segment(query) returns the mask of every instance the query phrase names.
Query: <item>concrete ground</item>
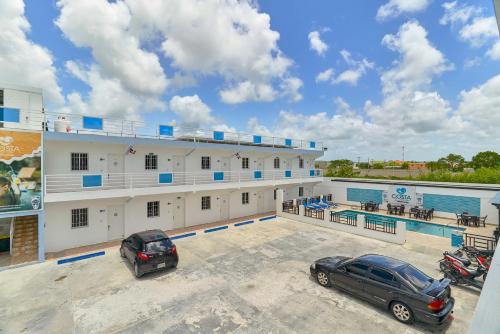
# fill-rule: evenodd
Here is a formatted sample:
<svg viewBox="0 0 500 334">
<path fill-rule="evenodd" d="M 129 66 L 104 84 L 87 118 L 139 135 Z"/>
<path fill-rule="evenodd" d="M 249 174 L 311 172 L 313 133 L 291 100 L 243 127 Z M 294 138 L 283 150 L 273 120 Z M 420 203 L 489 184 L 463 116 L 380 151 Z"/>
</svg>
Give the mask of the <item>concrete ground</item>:
<svg viewBox="0 0 500 334">
<path fill-rule="evenodd" d="M 433 332 L 462 333 L 467 331 L 479 296 L 477 291 L 453 287 L 452 294 L 456 299 L 454 322 L 439 331 L 422 325 L 407 326 L 395 321 L 388 312 L 335 289 L 327 289 L 320 286 L 309 276 L 309 265 L 316 259 L 332 255 L 356 256 L 366 253 L 384 254 L 408 261 L 436 278 L 442 277 L 436 268 L 443 250 L 411 242 L 401 246 L 279 218 L 253 224 L 176 240 L 180 261 L 177 270 L 156 273 L 137 279 L 133 276 L 132 269 L 118 254 L 118 247 L 106 249 L 106 255 L 65 265 L 58 265 L 53 261 L 0 272 L 0 333 L 256 333 L 424 333 Z"/>
</svg>

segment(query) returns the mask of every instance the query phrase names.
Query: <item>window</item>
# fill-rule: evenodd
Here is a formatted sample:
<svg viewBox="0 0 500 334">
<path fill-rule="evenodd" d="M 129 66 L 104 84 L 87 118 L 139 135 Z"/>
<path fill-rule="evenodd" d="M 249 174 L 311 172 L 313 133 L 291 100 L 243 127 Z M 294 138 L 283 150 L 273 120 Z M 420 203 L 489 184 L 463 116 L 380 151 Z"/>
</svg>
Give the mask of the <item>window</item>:
<svg viewBox="0 0 500 334">
<path fill-rule="evenodd" d="M 71 227 L 74 228 L 87 227 L 88 225 L 88 208 L 82 208 L 78 209 L 72 209 L 71 212 L 72 219 L 71 222 Z"/>
<path fill-rule="evenodd" d="M 4 104 L 4 91 L 2 90 L 0 90 L 0 106 L 3 106 Z"/>
<path fill-rule="evenodd" d="M 210 169 L 211 167 L 210 157 L 208 156 L 202 156 L 201 159 L 201 169 L 204 170 Z"/>
<path fill-rule="evenodd" d="M 163 239 L 159 240 L 153 241 L 145 243 L 145 250 L 148 252 L 165 252 L 169 250 L 173 245 L 173 244 L 170 239 Z"/>
<path fill-rule="evenodd" d="M 368 268 L 368 266 L 364 264 L 360 263 L 350 263 L 352 264 L 348 264 L 346 267 L 347 272 L 358 275 L 363 276 L 364 276 Z"/>
<path fill-rule="evenodd" d="M 201 209 L 204 210 L 209 210 L 211 207 L 211 197 L 209 196 L 202 196 L 201 201 Z"/>
<path fill-rule="evenodd" d="M 71 170 L 74 171 L 84 171 L 88 170 L 88 153 L 71 153 Z"/>
<path fill-rule="evenodd" d="M 160 215 L 160 202 L 158 201 L 154 201 L 150 202 L 147 202 L 147 216 L 148 218 L 159 217 Z"/>
<path fill-rule="evenodd" d="M 404 279 L 411 283 L 411 285 L 412 285 L 418 289 L 422 290 L 426 288 L 431 284 L 433 279 L 425 274 L 414 267 L 410 265 L 408 265 L 408 266 L 397 272 L 404 278 Z"/>
<path fill-rule="evenodd" d="M 249 192 L 243 192 L 242 195 L 242 203 L 243 205 L 248 204 L 249 204 Z"/>
<path fill-rule="evenodd" d="M 242 160 L 242 169 L 249 169 L 249 158 L 245 157 L 243 157 Z"/>
<path fill-rule="evenodd" d="M 304 167 L 304 162 L 303 158 L 299 158 L 299 168 L 303 169 Z"/>
<path fill-rule="evenodd" d="M 280 167 L 280 160 L 277 156 L 274 160 L 274 167 L 275 169 L 279 169 Z"/>
<path fill-rule="evenodd" d="M 375 268 L 372 268 L 371 271 L 370 278 L 378 282 L 394 285 L 395 284 L 394 280 L 394 276 L 390 273 L 384 270 L 379 269 Z"/>
<path fill-rule="evenodd" d="M 299 187 L 298 190 L 298 195 L 299 197 L 303 197 L 304 195 L 304 189 L 303 187 Z"/>
<path fill-rule="evenodd" d="M 277 198 L 277 189 L 274 189 L 274 197 L 273 197 L 275 201 Z"/>
<path fill-rule="evenodd" d="M 157 170 L 158 168 L 158 156 L 155 154 L 149 153 L 151 154 L 146 155 L 145 158 L 145 169 L 148 170 Z"/>
</svg>

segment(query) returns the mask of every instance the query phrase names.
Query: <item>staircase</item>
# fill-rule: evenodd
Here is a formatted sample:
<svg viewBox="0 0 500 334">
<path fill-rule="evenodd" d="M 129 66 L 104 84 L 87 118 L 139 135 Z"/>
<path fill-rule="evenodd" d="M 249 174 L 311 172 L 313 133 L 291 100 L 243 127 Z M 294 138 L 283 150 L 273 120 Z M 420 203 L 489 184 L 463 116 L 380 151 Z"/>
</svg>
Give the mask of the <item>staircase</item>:
<svg viewBox="0 0 500 334">
<path fill-rule="evenodd" d="M 14 232 L 11 252 L 12 256 L 11 263 L 16 264 L 27 262 L 36 261 L 38 258 L 38 227 L 37 216 L 30 216 L 16 217 L 15 220 Z"/>
</svg>

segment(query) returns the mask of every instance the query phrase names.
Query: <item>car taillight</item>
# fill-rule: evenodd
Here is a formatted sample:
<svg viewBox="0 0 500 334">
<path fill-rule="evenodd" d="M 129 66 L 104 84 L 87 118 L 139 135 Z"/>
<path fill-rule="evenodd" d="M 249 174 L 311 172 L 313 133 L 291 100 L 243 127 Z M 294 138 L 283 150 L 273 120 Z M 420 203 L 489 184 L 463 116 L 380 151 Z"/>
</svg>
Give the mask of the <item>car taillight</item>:
<svg viewBox="0 0 500 334">
<path fill-rule="evenodd" d="M 149 255 L 146 254 L 142 252 L 138 252 L 137 255 L 138 258 L 144 261 L 148 261 L 150 259 Z"/>
<path fill-rule="evenodd" d="M 174 254 L 178 253 L 177 252 L 175 244 L 171 249 L 171 253 Z"/>
<path fill-rule="evenodd" d="M 442 309 L 443 308 L 445 304 L 443 300 L 434 300 L 429 304 L 427 305 L 428 309 L 434 312 L 436 312 Z"/>
</svg>

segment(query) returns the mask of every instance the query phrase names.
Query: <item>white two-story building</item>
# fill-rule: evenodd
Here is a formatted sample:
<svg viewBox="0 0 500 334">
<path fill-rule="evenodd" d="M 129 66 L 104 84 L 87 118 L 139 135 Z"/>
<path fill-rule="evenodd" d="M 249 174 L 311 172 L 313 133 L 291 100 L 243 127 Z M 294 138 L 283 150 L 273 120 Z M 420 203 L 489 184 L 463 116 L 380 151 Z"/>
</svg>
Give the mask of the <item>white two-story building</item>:
<svg viewBox="0 0 500 334">
<path fill-rule="evenodd" d="M 320 171 L 314 168 L 314 161 L 323 154 L 322 143 L 286 138 L 267 137 L 257 134 L 233 133 L 185 128 L 166 124 L 154 124 L 87 116 L 43 113 L 12 105 L 20 111 L 20 126 L 43 128 L 43 172 L 45 227 L 43 232 L 45 252 L 52 252 L 119 239 L 138 231 L 157 228 L 167 231 L 275 211 L 275 189 L 284 189 L 286 199 L 312 195 L 314 185 L 322 181 Z"/>
</svg>

